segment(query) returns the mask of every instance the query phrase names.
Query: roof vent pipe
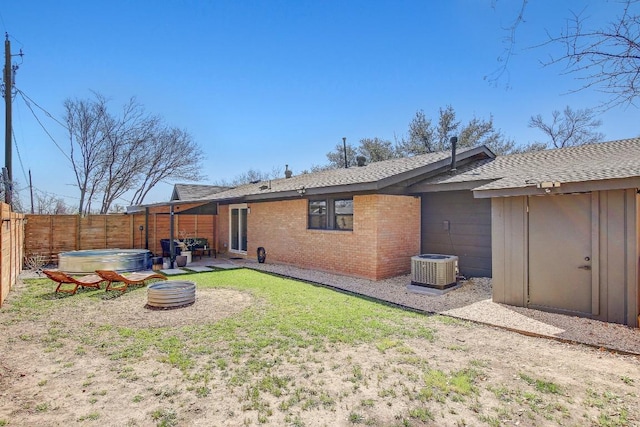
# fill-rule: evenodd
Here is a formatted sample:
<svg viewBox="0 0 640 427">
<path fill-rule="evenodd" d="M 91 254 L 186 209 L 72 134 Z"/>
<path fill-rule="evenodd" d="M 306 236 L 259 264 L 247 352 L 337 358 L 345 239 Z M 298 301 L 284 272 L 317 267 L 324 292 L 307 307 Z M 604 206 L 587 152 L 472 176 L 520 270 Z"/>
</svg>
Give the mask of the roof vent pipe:
<svg viewBox="0 0 640 427">
<path fill-rule="evenodd" d="M 456 136 L 450 138 L 451 148 L 451 165 L 450 172 L 455 172 L 456 170 L 456 151 L 458 139 Z"/>
<path fill-rule="evenodd" d="M 366 157 L 364 156 L 357 156 L 356 159 L 358 168 L 359 167 L 365 166 L 366 162 Z"/>
<path fill-rule="evenodd" d="M 344 158 L 344 167 L 347 168 L 348 168 L 347 154 L 346 141 L 346 137 L 344 137 L 342 138 L 343 142 Z"/>
<path fill-rule="evenodd" d="M 291 178 L 292 176 L 292 171 L 288 169 L 288 165 L 289 164 L 285 165 L 285 178 Z"/>
</svg>

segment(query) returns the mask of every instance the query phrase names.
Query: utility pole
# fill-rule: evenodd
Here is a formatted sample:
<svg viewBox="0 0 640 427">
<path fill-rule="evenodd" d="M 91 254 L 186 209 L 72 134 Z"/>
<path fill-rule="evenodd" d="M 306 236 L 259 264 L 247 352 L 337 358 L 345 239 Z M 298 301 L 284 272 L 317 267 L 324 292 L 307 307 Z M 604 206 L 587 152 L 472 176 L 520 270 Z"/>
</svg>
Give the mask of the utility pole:
<svg viewBox="0 0 640 427">
<path fill-rule="evenodd" d="M 5 62 L 3 80 L 4 78 L 5 118 L 5 165 L 6 173 L 5 188 L 5 202 L 10 205 L 12 201 L 12 168 L 11 170 L 12 160 L 11 140 L 12 132 L 12 88 L 13 84 L 11 64 L 11 53 L 10 42 L 7 34 L 6 33 L 5 44 Z"/>
<path fill-rule="evenodd" d="M 3 76 L 4 84 L 5 112 L 5 164 L 3 176 L 5 179 L 5 203 L 12 205 L 12 200 L 13 185 L 12 166 L 12 92 L 14 84 L 14 76 L 19 65 L 11 65 L 11 48 L 8 33 L 5 33 L 5 63 Z M 24 56 L 21 49 L 17 56 Z"/>
<path fill-rule="evenodd" d="M 30 192 L 31 210 L 31 214 L 34 214 L 34 206 L 33 189 L 32 180 L 31 171 L 29 168 L 29 184 Z"/>
</svg>

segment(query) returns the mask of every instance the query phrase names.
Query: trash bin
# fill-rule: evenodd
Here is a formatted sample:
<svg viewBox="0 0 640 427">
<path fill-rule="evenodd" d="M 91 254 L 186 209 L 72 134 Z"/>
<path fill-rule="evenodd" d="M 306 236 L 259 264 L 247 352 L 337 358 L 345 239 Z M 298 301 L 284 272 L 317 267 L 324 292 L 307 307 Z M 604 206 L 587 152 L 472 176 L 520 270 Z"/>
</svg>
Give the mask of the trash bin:
<svg viewBox="0 0 640 427">
<path fill-rule="evenodd" d="M 257 258 L 259 263 L 264 263 L 266 258 L 266 251 L 264 247 L 258 247 L 257 250 Z"/>
</svg>

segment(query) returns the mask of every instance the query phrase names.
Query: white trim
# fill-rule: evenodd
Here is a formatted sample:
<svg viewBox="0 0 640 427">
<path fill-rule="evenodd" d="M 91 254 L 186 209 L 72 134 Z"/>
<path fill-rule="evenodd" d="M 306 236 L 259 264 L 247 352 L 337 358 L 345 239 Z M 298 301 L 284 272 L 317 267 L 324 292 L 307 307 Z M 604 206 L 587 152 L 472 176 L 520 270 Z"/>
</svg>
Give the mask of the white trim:
<svg viewBox="0 0 640 427">
<path fill-rule="evenodd" d="M 246 255 L 248 251 L 244 250 L 244 251 L 237 249 L 233 249 L 232 244 L 233 240 L 232 229 L 232 218 L 233 220 L 232 210 L 237 209 L 239 210 L 244 209 L 248 212 L 248 206 L 245 202 L 244 204 L 235 204 L 229 205 L 229 252 L 232 253 Z M 242 236 L 242 224 L 238 224 L 238 240 L 239 246 L 241 246 L 242 238 L 247 236 Z M 240 219 L 241 217 L 239 214 L 238 218 Z"/>
</svg>

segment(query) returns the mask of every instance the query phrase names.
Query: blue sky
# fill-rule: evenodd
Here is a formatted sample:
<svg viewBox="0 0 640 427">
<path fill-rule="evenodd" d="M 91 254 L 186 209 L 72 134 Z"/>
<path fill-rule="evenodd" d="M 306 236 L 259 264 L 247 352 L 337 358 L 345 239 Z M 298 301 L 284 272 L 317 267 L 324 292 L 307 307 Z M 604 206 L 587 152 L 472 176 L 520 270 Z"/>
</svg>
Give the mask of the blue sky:
<svg viewBox="0 0 640 427">
<path fill-rule="evenodd" d="M 295 173 L 326 162 L 326 154 L 345 138 L 354 145 L 365 136 L 389 139 L 404 135 L 415 112 L 422 108 L 428 117 L 436 118 L 440 107 L 452 105 L 461 121 L 493 116 L 495 126 L 519 144 L 532 142 L 543 135 L 527 126 L 529 118 L 537 113 L 549 118 L 553 110 L 594 107 L 605 98 L 595 90 L 567 93 L 581 86 L 575 75 L 563 75 L 561 66 L 542 67 L 540 63 L 557 49 L 552 46 L 535 47 L 546 40 L 546 32 L 559 33 L 571 11 L 584 11 L 594 25 L 603 25 L 617 13 L 614 3 L 601 0 L 585 1 L 531 0 L 516 36 L 515 55 L 510 59 L 508 72 L 493 86 L 484 79 L 501 65 L 496 59 L 503 53 L 505 32 L 521 5 L 520 0 L 370 1 L 221 1 L 28 0 L 3 2 L 0 12 L 1 30 L 9 33 L 13 52 L 24 51 L 15 85 L 56 118 L 61 118 L 65 98 L 90 98 L 92 89 L 111 99 L 114 111 L 133 96 L 151 113 L 163 116 L 168 124 L 188 130 L 204 150 L 203 183 L 232 178 L 252 168 L 267 172 L 289 166 Z M 28 209 L 27 170 L 31 170 L 35 190 L 62 196 L 73 205 L 78 193 L 69 163 L 35 119 L 20 96 L 13 101 L 15 142 L 12 172 Z M 639 136 L 637 107 L 619 107 L 601 114 L 602 131 L 608 140 Z M 68 140 L 64 128 L 36 108 L 40 120 L 62 149 L 68 152 Z M 145 203 L 169 200 L 172 184 L 164 184 L 152 192 Z"/>
</svg>

